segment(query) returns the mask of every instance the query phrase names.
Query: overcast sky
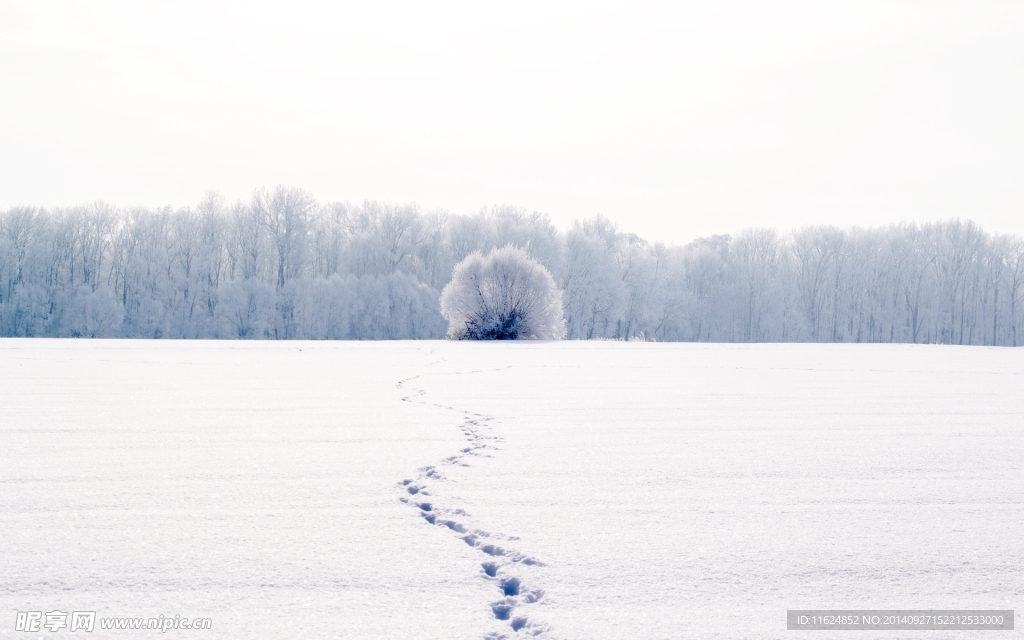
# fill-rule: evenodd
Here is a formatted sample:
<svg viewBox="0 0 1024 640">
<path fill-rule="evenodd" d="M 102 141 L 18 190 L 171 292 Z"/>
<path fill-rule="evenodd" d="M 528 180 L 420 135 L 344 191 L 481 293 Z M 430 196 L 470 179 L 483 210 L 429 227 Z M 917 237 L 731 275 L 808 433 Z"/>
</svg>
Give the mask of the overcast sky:
<svg viewBox="0 0 1024 640">
<path fill-rule="evenodd" d="M 548 213 L 560 225 L 599 212 L 651 240 L 678 242 L 755 225 L 789 228 L 809 223 L 869 225 L 953 217 L 973 218 L 991 231 L 1024 232 L 1024 2 L 922 1 L 692 3 L 412 2 L 307 3 L 0 0 L 0 205 L 65 205 L 100 199 L 123 205 L 188 206 L 212 188 L 231 200 L 246 197 L 259 185 L 291 184 L 310 190 L 321 201 L 379 199 L 468 213 L 502 202 Z"/>
</svg>

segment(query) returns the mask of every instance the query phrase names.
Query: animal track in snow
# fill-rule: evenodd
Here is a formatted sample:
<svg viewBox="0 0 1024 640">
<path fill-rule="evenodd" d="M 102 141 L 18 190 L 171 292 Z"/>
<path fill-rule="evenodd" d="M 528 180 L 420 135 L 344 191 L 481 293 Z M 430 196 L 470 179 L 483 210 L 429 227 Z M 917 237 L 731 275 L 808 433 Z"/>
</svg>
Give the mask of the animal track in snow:
<svg viewBox="0 0 1024 640">
<path fill-rule="evenodd" d="M 513 577 L 502 579 L 500 585 L 505 596 L 518 596 L 520 592 L 520 579 Z"/>
<path fill-rule="evenodd" d="M 503 600 L 492 604 L 491 607 L 496 619 L 501 620 L 508 620 L 516 602 L 508 602 Z"/>
<path fill-rule="evenodd" d="M 493 583 L 500 598 L 489 605 L 495 620 L 509 623 L 508 628 L 518 637 L 526 636 L 541 637 L 549 631 L 548 627 L 531 621 L 525 615 L 517 615 L 521 606 L 536 603 L 543 598 L 544 592 L 539 589 L 524 590 L 522 578 L 509 572 L 520 566 L 545 566 L 541 562 L 512 549 L 493 543 L 494 539 L 509 541 L 518 539 L 468 527 L 456 517 L 469 515 L 461 509 L 449 509 L 429 489 L 432 483 L 444 483 L 444 477 L 435 464 L 419 469 L 416 478 L 406 478 L 399 483 L 402 493 L 400 500 L 416 510 L 427 524 L 446 529 L 492 560 L 481 562 L 482 578 Z M 491 457 L 490 451 L 498 451 L 501 438 L 488 433 L 491 417 L 425 401 L 426 392 L 421 389 L 407 389 L 407 384 L 420 376 L 399 381 L 396 388 L 410 392 L 401 399 L 407 402 L 421 402 L 461 413 L 464 418 L 459 427 L 467 442 L 458 452 L 443 459 L 441 465 L 469 467 L 468 459 L 476 457 Z M 509 634 L 493 632 L 484 636 L 484 640 L 509 639 Z M 424 501 L 420 496 L 432 496 L 430 501 Z"/>
</svg>

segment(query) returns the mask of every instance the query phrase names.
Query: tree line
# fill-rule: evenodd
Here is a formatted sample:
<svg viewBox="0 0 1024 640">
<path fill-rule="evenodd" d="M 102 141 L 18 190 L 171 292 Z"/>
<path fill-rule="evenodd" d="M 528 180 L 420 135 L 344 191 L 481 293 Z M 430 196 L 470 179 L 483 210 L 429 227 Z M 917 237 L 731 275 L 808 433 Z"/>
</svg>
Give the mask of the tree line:
<svg viewBox="0 0 1024 640">
<path fill-rule="evenodd" d="M 568 339 L 741 342 L 901 342 L 1016 346 L 1023 340 L 1024 244 L 1019 237 L 987 233 L 970 221 L 955 220 L 864 229 L 810 226 L 785 234 L 765 227 L 698 239 L 682 247 L 649 242 L 599 216 L 574 222 L 566 232 L 556 228 L 547 216 L 504 205 L 466 216 L 390 203 L 318 203 L 308 192 L 290 187 L 257 190 L 249 200 L 230 204 L 211 192 L 196 206 L 179 209 L 121 209 L 102 203 L 59 209 L 16 207 L 0 212 L 0 335 L 68 337 L 342 339 L 416 339 L 444 337 L 447 326 L 437 301 L 456 264 L 471 253 L 515 245 L 549 270 L 562 293 Z"/>
</svg>

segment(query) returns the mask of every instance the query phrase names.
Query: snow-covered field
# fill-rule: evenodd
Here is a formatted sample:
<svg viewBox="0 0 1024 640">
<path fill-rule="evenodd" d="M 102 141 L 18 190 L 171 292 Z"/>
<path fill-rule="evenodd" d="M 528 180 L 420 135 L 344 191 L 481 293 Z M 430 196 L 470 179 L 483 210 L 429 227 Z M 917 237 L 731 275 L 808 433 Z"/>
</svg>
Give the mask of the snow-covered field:
<svg viewBox="0 0 1024 640">
<path fill-rule="evenodd" d="M 1024 350 L 880 345 L 723 345 L 634 343 L 232 342 L 2 340 L 0 344 L 0 637 L 31 637 L 14 631 L 16 611 L 96 611 L 98 617 L 211 617 L 211 630 L 93 632 L 93 637 L 306 638 L 566 638 L 849 638 L 849 633 L 785 631 L 786 608 L 944 608 L 1017 609 L 1024 607 Z M 940 632 L 905 632 L 913 638 L 961 637 Z"/>
</svg>

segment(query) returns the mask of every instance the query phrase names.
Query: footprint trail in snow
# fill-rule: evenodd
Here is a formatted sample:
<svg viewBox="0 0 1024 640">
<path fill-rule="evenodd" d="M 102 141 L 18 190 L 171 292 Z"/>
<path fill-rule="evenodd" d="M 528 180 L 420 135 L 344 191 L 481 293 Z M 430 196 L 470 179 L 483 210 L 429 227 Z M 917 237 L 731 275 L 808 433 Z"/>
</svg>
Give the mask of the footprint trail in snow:
<svg viewBox="0 0 1024 640">
<path fill-rule="evenodd" d="M 413 508 L 426 523 L 443 529 L 456 536 L 481 555 L 481 578 L 494 584 L 497 599 L 489 604 L 490 610 L 496 620 L 507 624 L 513 635 L 502 632 L 492 632 L 484 636 L 484 640 L 500 640 L 515 637 L 544 637 L 550 629 L 546 626 L 530 620 L 527 607 L 542 600 L 545 592 L 536 588 L 528 588 L 517 574 L 520 567 L 533 565 L 544 566 L 540 561 L 516 551 L 507 544 L 510 539 L 502 535 L 467 527 L 464 522 L 468 515 L 464 510 L 445 507 L 441 498 L 432 492 L 431 488 L 443 486 L 445 479 L 443 472 L 445 466 L 470 466 L 469 460 L 476 457 L 491 457 L 489 452 L 501 450 L 496 444 L 502 439 L 489 433 L 488 425 L 490 417 L 430 402 L 424 399 L 426 391 L 409 386 L 419 375 L 397 382 L 397 389 L 409 392 L 402 397 L 403 401 L 430 404 L 463 414 L 460 428 L 468 444 L 456 454 L 444 458 L 439 464 L 422 467 L 414 478 L 403 479 L 399 484 L 402 494 L 401 501 Z"/>
</svg>

